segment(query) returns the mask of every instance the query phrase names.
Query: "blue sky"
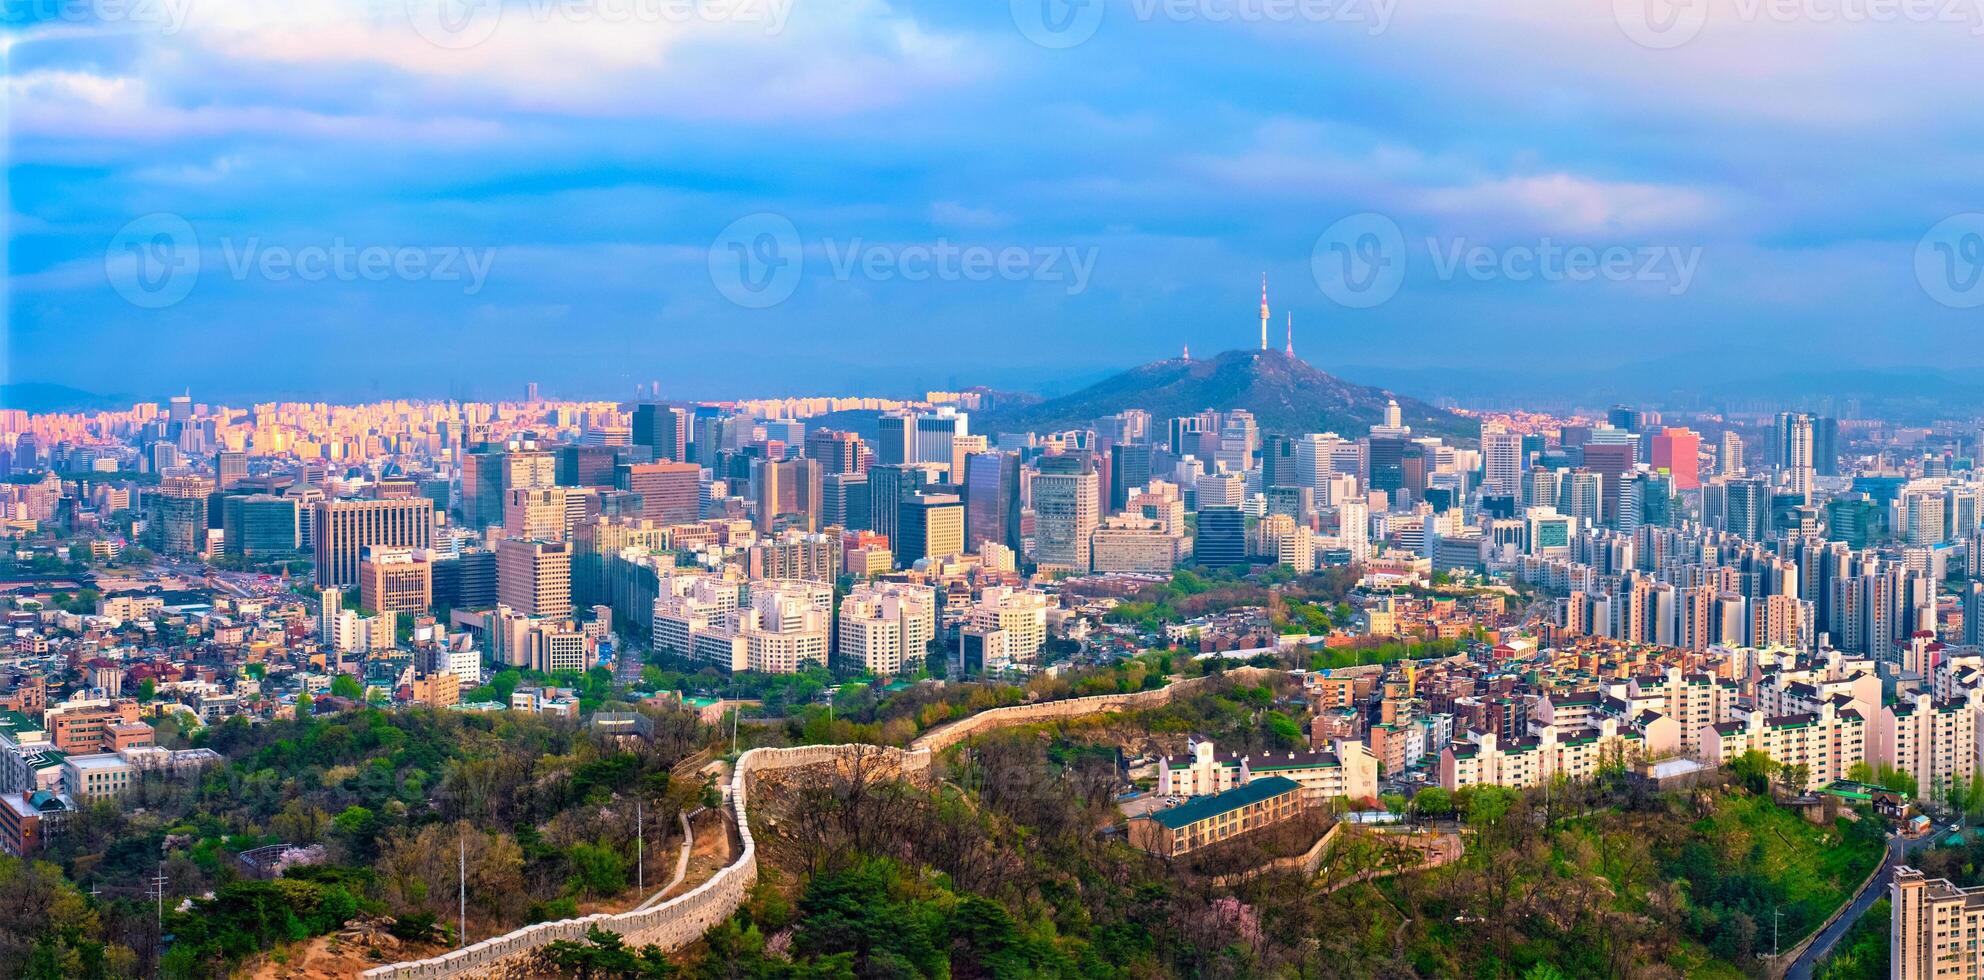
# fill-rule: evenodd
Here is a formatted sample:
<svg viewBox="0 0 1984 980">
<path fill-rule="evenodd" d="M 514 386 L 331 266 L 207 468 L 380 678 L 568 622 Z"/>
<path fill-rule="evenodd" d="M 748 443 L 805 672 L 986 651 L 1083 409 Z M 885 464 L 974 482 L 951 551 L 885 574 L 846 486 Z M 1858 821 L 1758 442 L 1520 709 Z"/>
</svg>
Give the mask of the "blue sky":
<svg viewBox="0 0 1984 980">
<path fill-rule="evenodd" d="M 683 397 L 1067 384 L 1143 360 L 1252 344 L 1261 274 L 1269 276 L 1276 344 L 1291 312 L 1300 353 L 1321 366 L 1439 394 L 1443 374 L 1521 388 L 1597 371 L 1659 371 L 1726 384 L 1792 372 L 1984 367 L 1984 191 L 1978 190 L 1984 14 L 1960 4 L 1729 0 L 1520 3 L 1405 0 L 1126 0 L 890 4 L 863 0 L 523 0 L 438 11 L 426 0 L 51 0 L 7 30 L 9 186 L 7 378 L 150 396 L 187 386 L 221 397 L 503 394 L 532 379 L 561 394 L 623 396 L 647 380 Z M 1346 296 L 1319 267 L 1372 255 L 1400 275 L 1382 297 Z M 1615 264 L 1568 272 L 1560 256 L 1576 249 Z M 1034 44 L 1042 14 L 1076 25 Z M 1649 35 L 1645 18 L 1672 13 L 1681 27 Z M 772 290 L 738 297 L 738 276 Z"/>
</svg>

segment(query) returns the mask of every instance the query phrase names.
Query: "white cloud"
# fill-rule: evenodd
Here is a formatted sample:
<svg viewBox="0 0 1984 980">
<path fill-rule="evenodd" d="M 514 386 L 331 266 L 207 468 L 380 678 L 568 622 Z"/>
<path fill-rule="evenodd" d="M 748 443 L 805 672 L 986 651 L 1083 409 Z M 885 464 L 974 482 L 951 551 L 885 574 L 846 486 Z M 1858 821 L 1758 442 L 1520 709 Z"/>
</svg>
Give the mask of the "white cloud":
<svg viewBox="0 0 1984 980">
<path fill-rule="evenodd" d="M 1460 186 L 1428 188 L 1405 195 L 1407 199 L 1425 213 L 1449 219 L 1490 223 L 1511 229 L 1582 235 L 1626 235 L 1696 228 L 1717 216 L 1718 208 L 1708 193 L 1689 187 L 1648 183 L 1612 182 L 1561 172 L 1543 175 L 1506 177 Z"/>
</svg>

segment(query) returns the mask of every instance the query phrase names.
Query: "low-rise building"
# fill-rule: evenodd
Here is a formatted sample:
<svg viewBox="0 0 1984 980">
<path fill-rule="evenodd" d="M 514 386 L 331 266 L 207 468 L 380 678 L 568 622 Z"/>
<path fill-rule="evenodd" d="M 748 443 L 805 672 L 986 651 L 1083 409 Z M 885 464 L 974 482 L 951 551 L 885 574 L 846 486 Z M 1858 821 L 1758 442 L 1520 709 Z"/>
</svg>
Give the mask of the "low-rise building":
<svg viewBox="0 0 1984 980">
<path fill-rule="evenodd" d="M 1136 847 L 1166 857 L 1175 857 L 1255 830 L 1281 823 L 1295 816 L 1304 807 L 1305 789 L 1295 781 L 1278 775 L 1252 779 L 1243 785 L 1132 819 L 1129 823 L 1128 837 Z"/>
</svg>

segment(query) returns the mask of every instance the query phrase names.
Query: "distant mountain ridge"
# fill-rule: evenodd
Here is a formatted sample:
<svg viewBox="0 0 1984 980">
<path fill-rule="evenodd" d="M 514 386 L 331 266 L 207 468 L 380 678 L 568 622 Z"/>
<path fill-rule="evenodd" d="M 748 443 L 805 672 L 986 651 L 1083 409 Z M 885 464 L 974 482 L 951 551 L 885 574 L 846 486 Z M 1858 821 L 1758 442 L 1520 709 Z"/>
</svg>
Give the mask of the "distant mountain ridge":
<svg viewBox="0 0 1984 980">
<path fill-rule="evenodd" d="M 1475 422 L 1410 396 L 1346 381 L 1278 351 L 1227 351 L 1209 359 L 1168 359 L 1139 366 L 1075 392 L 1010 411 L 994 411 L 972 421 L 976 431 L 1041 431 L 1075 427 L 1131 408 L 1151 412 L 1154 423 L 1211 409 L 1245 409 L 1254 415 L 1261 431 L 1291 434 L 1331 431 L 1353 438 L 1383 422 L 1388 401 L 1397 400 L 1403 422 L 1417 434 L 1471 438 L 1479 433 Z"/>
<path fill-rule="evenodd" d="M 75 411 L 99 411 L 130 407 L 131 401 L 123 396 L 101 394 L 59 384 L 43 382 L 0 383 L 0 408 L 20 409 L 32 413 Z"/>
</svg>

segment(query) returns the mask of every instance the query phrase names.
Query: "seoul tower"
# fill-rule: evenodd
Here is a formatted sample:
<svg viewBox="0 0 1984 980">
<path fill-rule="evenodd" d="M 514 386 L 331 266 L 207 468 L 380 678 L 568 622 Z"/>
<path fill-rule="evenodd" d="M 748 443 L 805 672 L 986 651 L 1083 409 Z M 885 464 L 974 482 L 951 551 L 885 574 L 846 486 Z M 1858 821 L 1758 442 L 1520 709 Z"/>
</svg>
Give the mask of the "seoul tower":
<svg viewBox="0 0 1984 980">
<path fill-rule="evenodd" d="M 1292 311 L 1286 314 L 1287 318 L 1287 337 L 1285 353 L 1288 358 L 1293 359 L 1295 356 L 1292 343 Z"/>
<path fill-rule="evenodd" d="M 1260 313 L 1260 350 L 1267 351 L 1267 330 L 1270 314 L 1267 296 L 1267 277 L 1263 273 Z"/>
</svg>

